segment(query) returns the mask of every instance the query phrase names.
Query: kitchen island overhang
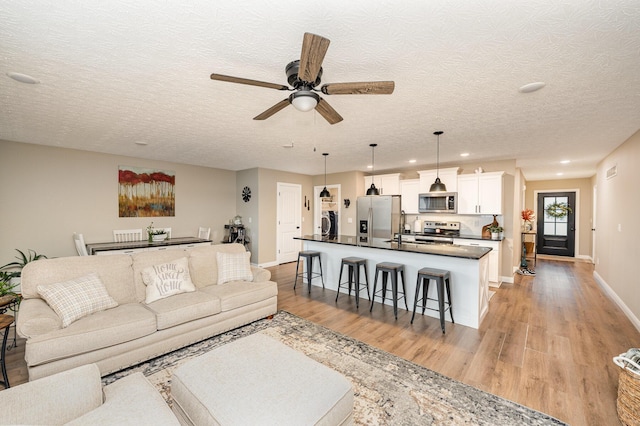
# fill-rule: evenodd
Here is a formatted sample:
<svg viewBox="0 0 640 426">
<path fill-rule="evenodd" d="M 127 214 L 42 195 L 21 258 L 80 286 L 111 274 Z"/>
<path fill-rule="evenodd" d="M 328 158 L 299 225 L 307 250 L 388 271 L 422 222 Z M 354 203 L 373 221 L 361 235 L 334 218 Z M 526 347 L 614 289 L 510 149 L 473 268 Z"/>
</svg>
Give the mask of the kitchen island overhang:
<svg viewBox="0 0 640 426">
<path fill-rule="evenodd" d="M 451 293 L 453 317 L 456 323 L 477 329 L 488 311 L 489 304 L 488 273 L 488 254 L 492 248 L 472 246 L 459 246 L 451 244 L 402 244 L 383 239 L 372 239 L 361 241 L 359 237 L 339 235 L 335 236 L 308 235 L 295 238 L 302 240 L 305 250 L 319 251 L 321 255 L 326 288 L 337 291 L 342 258 L 352 256 L 366 258 L 371 291 L 375 278 L 375 265 L 381 262 L 393 262 L 405 265 L 406 297 L 409 310 L 413 311 L 418 269 L 428 267 L 447 270 L 451 272 Z M 439 319 L 439 312 L 427 309 L 424 314 Z M 436 298 L 436 285 L 431 285 L 429 292 L 429 298 Z M 316 261 L 313 268 L 319 273 L 319 266 Z M 318 280 L 313 280 L 314 286 L 322 286 Z M 436 302 L 430 302 L 428 306 L 437 308 Z M 384 304 L 392 305 L 394 301 L 387 299 Z M 400 300 L 398 307 L 404 309 L 404 304 Z M 348 276 L 344 272 L 343 281 Z M 361 293 L 361 298 L 367 294 Z M 440 323 L 434 323 L 438 328 Z"/>
</svg>

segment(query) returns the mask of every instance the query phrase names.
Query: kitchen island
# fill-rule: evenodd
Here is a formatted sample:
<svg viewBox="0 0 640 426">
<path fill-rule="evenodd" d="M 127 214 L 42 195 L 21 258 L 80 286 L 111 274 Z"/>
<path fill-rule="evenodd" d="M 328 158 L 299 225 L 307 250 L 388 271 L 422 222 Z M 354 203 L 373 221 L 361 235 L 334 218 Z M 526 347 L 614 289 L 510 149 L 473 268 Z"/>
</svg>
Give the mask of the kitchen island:
<svg viewBox="0 0 640 426">
<path fill-rule="evenodd" d="M 304 249 L 318 251 L 321 255 L 326 288 L 337 291 L 342 258 L 352 256 L 367 258 L 367 270 L 369 277 L 370 291 L 372 291 L 375 278 L 375 265 L 380 262 L 393 262 L 405 265 L 406 298 L 409 311 L 413 309 L 418 270 L 424 267 L 436 268 L 451 271 L 451 291 L 453 316 L 456 323 L 478 329 L 488 310 L 488 254 L 491 248 L 472 246 L 462 246 L 451 244 L 432 244 L 400 243 L 382 239 L 361 239 L 357 237 L 340 235 L 336 236 L 307 235 L 296 239 L 302 240 Z M 430 285 L 429 297 L 436 298 L 436 285 Z M 439 319 L 438 311 L 428 310 L 424 314 Z M 430 301 L 428 306 L 437 308 L 437 302 Z M 314 286 L 322 286 L 319 279 L 312 282 Z M 314 270 L 319 273 L 319 265 L 314 261 Z M 400 300 L 397 307 L 405 309 L 404 303 Z M 385 304 L 393 305 L 393 300 L 386 299 Z M 348 277 L 346 269 L 342 281 Z M 367 295 L 363 292 L 360 297 Z M 446 319 L 451 320 L 447 314 Z"/>
</svg>

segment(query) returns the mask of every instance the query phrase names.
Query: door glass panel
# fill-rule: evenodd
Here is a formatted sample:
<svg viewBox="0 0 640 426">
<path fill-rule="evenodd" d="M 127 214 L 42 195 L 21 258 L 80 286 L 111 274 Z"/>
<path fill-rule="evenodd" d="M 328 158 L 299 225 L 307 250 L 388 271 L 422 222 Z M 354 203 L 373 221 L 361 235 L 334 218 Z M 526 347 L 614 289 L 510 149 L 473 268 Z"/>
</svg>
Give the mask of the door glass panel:
<svg viewBox="0 0 640 426">
<path fill-rule="evenodd" d="M 549 206 L 556 203 L 563 203 L 568 205 L 568 197 L 564 196 L 562 197 L 544 197 L 543 203 L 545 211 L 544 214 L 544 235 L 553 236 L 553 235 L 562 236 L 568 236 L 568 215 L 561 218 L 556 218 L 548 215 L 546 211 Z"/>
<path fill-rule="evenodd" d="M 567 224 L 565 223 L 556 223 L 556 226 L 555 235 L 562 236 L 567 236 Z"/>
<path fill-rule="evenodd" d="M 549 223 L 545 222 L 544 225 L 544 235 L 555 235 L 555 224 L 553 223 Z"/>
</svg>

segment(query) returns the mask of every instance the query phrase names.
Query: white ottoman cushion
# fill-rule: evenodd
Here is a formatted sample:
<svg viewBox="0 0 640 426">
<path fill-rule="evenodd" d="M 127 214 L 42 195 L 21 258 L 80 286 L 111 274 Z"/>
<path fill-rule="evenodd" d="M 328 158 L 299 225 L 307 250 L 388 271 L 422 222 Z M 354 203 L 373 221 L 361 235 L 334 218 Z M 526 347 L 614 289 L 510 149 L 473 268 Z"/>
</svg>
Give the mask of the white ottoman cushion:
<svg viewBox="0 0 640 426">
<path fill-rule="evenodd" d="M 339 373 L 263 334 L 257 333 L 215 349 L 177 368 L 172 376 L 171 391 L 179 415 L 186 416 L 188 421 L 196 425 L 336 425 L 351 423 L 354 398 L 350 382 Z"/>
</svg>

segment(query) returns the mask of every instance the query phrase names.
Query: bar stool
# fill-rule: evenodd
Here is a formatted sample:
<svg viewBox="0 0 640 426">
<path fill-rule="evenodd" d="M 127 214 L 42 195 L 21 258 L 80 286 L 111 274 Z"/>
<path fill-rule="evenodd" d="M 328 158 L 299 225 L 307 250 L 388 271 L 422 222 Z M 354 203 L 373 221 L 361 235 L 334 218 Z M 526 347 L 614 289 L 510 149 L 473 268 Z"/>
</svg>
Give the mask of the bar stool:
<svg viewBox="0 0 640 426">
<path fill-rule="evenodd" d="M 445 333 L 445 321 L 444 316 L 446 310 L 449 310 L 452 323 L 455 323 L 452 313 L 452 309 L 450 287 L 450 271 L 426 267 L 419 270 L 417 277 L 415 300 L 411 322 L 411 325 L 414 320 L 416 308 L 420 302 L 422 305 L 422 315 L 424 315 L 425 309 L 438 310 L 440 317 L 440 321 L 443 334 Z M 438 299 L 428 298 L 429 285 L 431 280 L 436 280 Z M 427 300 L 438 301 L 438 309 L 426 307 Z M 444 292 L 446 287 L 447 301 L 448 306 L 445 308 Z M 420 289 L 422 286 L 422 298 L 419 298 Z"/>
<path fill-rule="evenodd" d="M 375 279 L 371 301 L 370 312 L 372 311 L 373 306 L 376 295 L 376 290 L 379 273 L 382 272 L 382 288 L 380 291 L 383 305 L 387 290 L 387 284 L 388 276 L 391 275 L 392 295 L 395 319 L 397 319 L 397 303 L 400 298 L 397 294 L 401 294 L 405 301 L 405 306 L 408 311 L 407 301 L 405 296 L 406 290 L 404 272 L 404 265 L 390 262 L 381 262 L 376 265 Z M 402 292 L 398 292 L 398 275 L 399 273 L 402 280 Z"/>
<path fill-rule="evenodd" d="M 337 302 L 340 293 L 340 289 L 343 285 L 348 286 L 348 293 L 350 297 L 353 282 L 356 302 L 356 308 L 359 308 L 359 294 L 361 290 L 360 273 L 360 267 L 364 267 L 365 284 L 367 292 L 367 296 L 370 300 L 368 275 L 367 270 L 367 263 L 366 259 L 357 257 L 347 257 L 342 259 L 341 264 L 339 278 L 339 283 L 335 301 Z M 348 281 L 343 283 L 341 280 L 343 271 L 345 266 L 348 266 Z"/>
<path fill-rule="evenodd" d="M 9 333 L 10 327 L 14 320 L 14 316 L 4 314 L 0 314 L 0 329 L 4 329 L 4 334 L 2 340 L 2 345 L 0 351 L 0 366 L 3 378 L 3 381 L 0 381 L 6 388 L 10 387 L 6 369 L 6 353 L 5 355 L 6 349 L 7 340 Z"/>
<path fill-rule="evenodd" d="M 296 276 L 294 282 L 294 291 L 297 284 L 297 280 L 299 276 L 304 278 L 305 272 L 298 272 L 300 263 L 300 259 L 301 257 L 305 258 L 306 268 L 306 276 L 308 284 L 309 294 L 311 290 L 311 282 L 314 277 L 321 277 L 323 290 L 325 288 L 324 284 L 324 280 L 322 270 L 321 253 L 317 251 L 300 251 L 298 255 L 297 263 L 296 268 Z M 319 261 L 320 271 L 319 273 L 313 271 L 313 259 L 317 257 L 318 261 Z"/>
</svg>

